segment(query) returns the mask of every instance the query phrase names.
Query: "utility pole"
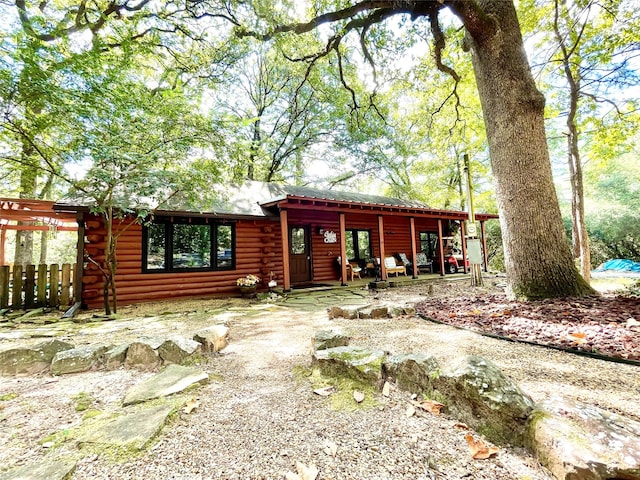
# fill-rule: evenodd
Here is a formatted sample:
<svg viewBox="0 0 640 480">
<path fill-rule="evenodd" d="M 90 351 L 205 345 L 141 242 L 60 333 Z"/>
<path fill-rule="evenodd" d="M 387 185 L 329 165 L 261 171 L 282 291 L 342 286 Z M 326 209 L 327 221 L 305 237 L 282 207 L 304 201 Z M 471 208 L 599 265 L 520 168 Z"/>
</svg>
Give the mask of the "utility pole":
<svg viewBox="0 0 640 480">
<path fill-rule="evenodd" d="M 475 217 L 472 190 L 471 174 L 469 164 L 469 158 L 468 154 L 464 154 L 464 170 L 466 177 L 468 200 L 468 224 L 466 229 L 467 243 L 467 254 L 469 258 L 471 278 L 471 286 L 483 286 L 483 281 L 481 268 L 482 260 L 482 255 L 480 241 L 477 235 L 477 227 L 475 223 Z"/>
</svg>

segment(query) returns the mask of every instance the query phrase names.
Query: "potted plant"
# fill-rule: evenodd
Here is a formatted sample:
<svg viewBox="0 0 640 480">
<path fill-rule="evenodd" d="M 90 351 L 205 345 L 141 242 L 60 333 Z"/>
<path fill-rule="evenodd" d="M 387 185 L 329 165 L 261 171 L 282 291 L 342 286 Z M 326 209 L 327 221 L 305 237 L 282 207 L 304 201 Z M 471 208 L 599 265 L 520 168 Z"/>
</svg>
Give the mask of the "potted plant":
<svg viewBox="0 0 640 480">
<path fill-rule="evenodd" d="M 236 280 L 236 284 L 240 289 L 242 296 L 252 296 L 255 294 L 257 287 L 261 280 L 258 276 L 251 274 L 247 275 Z"/>
</svg>

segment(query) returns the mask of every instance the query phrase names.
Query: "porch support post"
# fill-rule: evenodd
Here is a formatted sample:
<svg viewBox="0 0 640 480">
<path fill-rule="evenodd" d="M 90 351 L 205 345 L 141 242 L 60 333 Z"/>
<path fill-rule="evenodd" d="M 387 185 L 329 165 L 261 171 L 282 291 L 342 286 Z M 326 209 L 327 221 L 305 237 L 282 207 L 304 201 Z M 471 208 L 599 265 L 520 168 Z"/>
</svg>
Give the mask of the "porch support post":
<svg viewBox="0 0 640 480">
<path fill-rule="evenodd" d="M 444 255 L 443 240 L 443 236 L 442 219 L 438 218 L 438 247 L 439 251 L 440 269 L 440 275 L 443 276 L 445 275 L 445 264 Z"/>
<path fill-rule="evenodd" d="M 461 221 L 461 235 L 462 251 L 463 261 L 462 259 L 463 267 L 463 271 L 464 273 L 468 273 L 467 267 L 466 266 L 467 252 L 466 229 L 466 223 L 465 221 Z"/>
<path fill-rule="evenodd" d="M 384 221 L 382 215 L 378 215 L 378 226 L 380 246 L 380 262 L 381 280 L 386 281 L 387 279 L 387 275 L 386 268 L 384 264 L 384 259 L 386 255 L 385 251 L 384 230 Z"/>
<path fill-rule="evenodd" d="M 282 250 L 283 278 L 283 288 L 285 292 L 291 291 L 290 274 L 289 251 L 290 249 L 289 244 L 288 213 L 286 209 L 282 209 L 280 212 L 280 219 Z"/>
<path fill-rule="evenodd" d="M 340 240 L 340 257 L 341 259 L 340 264 L 341 286 L 347 286 L 347 266 L 348 260 L 346 256 L 346 221 L 344 213 L 340 213 L 339 216 Z"/>
<path fill-rule="evenodd" d="M 487 250 L 486 244 L 486 240 L 485 221 L 480 221 L 481 232 L 482 244 L 482 248 L 483 264 L 484 272 L 488 272 Z"/>
<path fill-rule="evenodd" d="M 410 217 L 410 226 L 411 244 L 412 266 L 412 278 L 414 279 L 418 278 L 418 269 L 416 259 L 417 253 L 416 242 L 416 238 L 415 221 L 414 217 Z"/>
<path fill-rule="evenodd" d="M 3 225 L 0 225 L 0 265 L 4 265 L 6 264 L 5 260 L 5 256 L 6 234 L 6 230 Z"/>
<path fill-rule="evenodd" d="M 78 235 L 77 242 L 76 263 L 73 278 L 73 287 L 74 303 L 82 303 L 83 284 L 84 264 L 85 242 L 84 243 L 85 235 L 84 213 L 77 213 L 76 220 L 78 225 L 77 234 Z"/>
</svg>

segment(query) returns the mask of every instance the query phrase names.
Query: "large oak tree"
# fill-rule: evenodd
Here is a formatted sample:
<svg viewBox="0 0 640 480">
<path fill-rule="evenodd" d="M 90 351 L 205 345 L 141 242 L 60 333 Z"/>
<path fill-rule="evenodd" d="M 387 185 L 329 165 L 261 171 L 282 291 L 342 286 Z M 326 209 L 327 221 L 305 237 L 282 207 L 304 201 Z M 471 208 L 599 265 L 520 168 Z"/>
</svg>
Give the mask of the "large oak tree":
<svg viewBox="0 0 640 480">
<path fill-rule="evenodd" d="M 377 27 L 384 26 L 392 17 L 403 16 L 414 21 L 426 20 L 434 40 L 433 52 L 439 69 L 455 77 L 456 73 L 442 61 L 446 38 L 438 18 L 443 9 L 448 9 L 461 21 L 466 33 L 463 46 L 470 51 L 485 123 L 502 232 L 509 291 L 514 296 L 524 298 L 579 296 L 594 292 L 576 270 L 564 230 L 552 175 L 544 124 L 545 99 L 535 85 L 524 47 L 520 27 L 512 0 L 424 0 L 420 1 L 366 0 L 344 6 L 345 2 L 317 2 L 312 17 L 299 22 L 287 22 L 275 17 L 276 24 L 261 31 L 239 26 L 239 33 L 269 40 L 284 34 L 304 34 L 320 28 L 334 28 L 320 57 L 334 52 L 339 58 L 344 54 L 343 40 L 351 31 L 359 36 L 365 59 L 372 61 L 367 36 Z"/>
</svg>

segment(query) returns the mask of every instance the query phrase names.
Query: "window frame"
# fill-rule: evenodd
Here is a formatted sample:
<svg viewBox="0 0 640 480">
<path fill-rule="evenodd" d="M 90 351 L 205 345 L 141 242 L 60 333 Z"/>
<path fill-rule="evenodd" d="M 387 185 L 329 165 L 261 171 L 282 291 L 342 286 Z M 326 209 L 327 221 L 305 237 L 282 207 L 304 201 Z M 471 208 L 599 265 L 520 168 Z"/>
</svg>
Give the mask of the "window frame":
<svg viewBox="0 0 640 480">
<path fill-rule="evenodd" d="M 142 273 L 170 273 L 216 271 L 227 271 L 236 269 L 236 221 L 215 221 L 202 217 L 157 217 L 142 227 L 142 256 L 141 261 Z M 175 267 L 173 263 L 173 253 L 175 225 L 186 225 L 207 225 L 210 229 L 209 240 L 210 265 L 202 267 Z M 149 225 L 164 225 L 164 241 L 165 245 L 164 256 L 164 268 L 148 268 Z M 231 227 L 231 260 L 229 265 L 218 266 L 218 227 Z"/>
<path fill-rule="evenodd" d="M 371 229 L 367 229 L 347 228 L 345 231 L 345 235 L 351 237 L 355 256 L 347 260 L 365 261 L 373 256 L 372 233 Z M 369 238 L 369 242 L 367 255 L 363 259 L 359 255 L 360 251 L 358 233 L 361 232 L 366 232 Z M 345 246 L 346 244 L 346 238 L 345 240 Z"/>
</svg>

